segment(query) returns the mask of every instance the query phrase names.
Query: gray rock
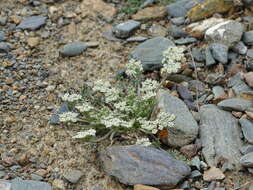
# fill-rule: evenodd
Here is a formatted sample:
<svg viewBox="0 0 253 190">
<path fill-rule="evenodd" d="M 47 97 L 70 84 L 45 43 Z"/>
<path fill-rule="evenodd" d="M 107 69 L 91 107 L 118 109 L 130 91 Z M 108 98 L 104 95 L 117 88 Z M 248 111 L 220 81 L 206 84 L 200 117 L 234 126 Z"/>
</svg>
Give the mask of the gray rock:
<svg viewBox="0 0 253 190">
<path fill-rule="evenodd" d="M 248 45 L 253 45 L 253 30 L 246 32 L 243 34 L 243 42 Z"/>
<path fill-rule="evenodd" d="M 205 61 L 205 54 L 202 49 L 198 48 L 193 48 L 192 51 L 192 55 L 195 61 L 201 62 Z"/>
<path fill-rule="evenodd" d="M 183 17 L 175 17 L 177 18 L 172 18 L 171 21 L 172 23 L 179 26 L 179 25 L 183 25 L 185 22 L 185 18 Z"/>
<path fill-rule="evenodd" d="M 72 169 L 67 171 L 62 175 L 70 182 L 73 183 L 77 183 L 79 180 L 83 175 L 83 173 L 79 170 Z"/>
<path fill-rule="evenodd" d="M 247 52 L 247 56 L 248 58 L 253 59 L 253 49 L 249 49 Z"/>
<path fill-rule="evenodd" d="M 249 153 L 252 152 L 253 152 L 253 145 L 244 145 L 246 146 L 242 146 L 240 149 L 240 152 L 244 155 Z"/>
<path fill-rule="evenodd" d="M 248 49 L 246 45 L 241 41 L 239 42 L 233 47 L 233 51 L 239 54 L 244 55 L 246 54 Z"/>
<path fill-rule="evenodd" d="M 195 156 L 191 161 L 191 166 L 193 166 L 197 168 L 199 171 L 201 168 L 201 162 L 198 156 Z"/>
<path fill-rule="evenodd" d="M 128 21 L 120 24 L 119 24 L 112 29 L 114 30 L 112 30 L 115 36 L 119 38 L 127 38 L 132 35 L 135 30 L 140 27 L 141 23 L 137 21 L 131 20 Z"/>
<path fill-rule="evenodd" d="M 10 45 L 9 44 L 4 42 L 0 42 L 0 53 L 8 53 L 11 49 Z"/>
<path fill-rule="evenodd" d="M 214 98 L 217 98 L 224 94 L 225 94 L 224 88 L 220 86 L 214 86 L 212 89 L 213 95 L 214 93 Z"/>
<path fill-rule="evenodd" d="M 208 74 L 205 81 L 206 82 L 209 84 L 216 85 L 216 84 L 220 84 L 225 78 L 225 76 L 219 73 L 210 73 L 212 74 Z"/>
<path fill-rule="evenodd" d="M 184 100 L 190 100 L 188 101 L 193 102 L 193 97 L 189 90 L 186 86 L 180 85 L 181 86 L 177 86 L 177 92 L 178 92 L 180 97 Z"/>
<path fill-rule="evenodd" d="M 228 61 L 228 46 L 218 43 L 212 43 L 210 46 L 210 47 L 212 54 L 213 58 L 219 62 L 223 64 L 226 64 Z"/>
<path fill-rule="evenodd" d="M 4 176 L 6 176 L 6 172 L 5 171 L 0 171 L 0 179 L 3 178 Z M 1 186 L 0 186 L 1 187 Z M 1 189 L 1 188 L 0 188 Z"/>
<path fill-rule="evenodd" d="M 189 182 L 190 181 L 185 181 L 178 187 L 181 189 L 186 190 L 190 190 L 191 186 Z"/>
<path fill-rule="evenodd" d="M 198 170 L 195 170 L 191 172 L 190 178 L 194 179 L 197 178 L 201 177 L 202 176 L 202 172 L 201 174 Z"/>
<path fill-rule="evenodd" d="M 242 166 L 247 167 L 253 168 L 253 152 L 251 152 L 241 157 L 240 162 Z"/>
<path fill-rule="evenodd" d="M 4 32 L 0 31 L 0 42 L 3 41 L 7 40 L 6 39 Z"/>
<path fill-rule="evenodd" d="M 163 53 L 168 47 L 173 46 L 174 46 L 174 43 L 170 40 L 166 38 L 162 37 L 155 37 L 157 38 L 150 39 L 140 44 L 131 52 L 130 57 L 136 60 L 140 60 L 142 63 L 145 71 L 150 71 L 161 68 L 161 62 L 163 57 Z"/>
<path fill-rule="evenodd" d="M 176 97 L 171 95 L 166 91 L 161 89 L 158 93 L 158 102 L 157 109 L 169 113 L 173 114 L 176 116 L 175 123 L 175 127 L 171 128 L 168 129 L 170 135 L 169 136 L 165 143 L 171 146 L 177 147 L 181 147 L 190 143 L 197 137 L 199 128 L 197 123 L 188 109 L 186 105 L 183 101 Z"/>
<path fill-rule="evenodd" d="M 31 180 L 40 181 L 44 180 L 42 179 L 44 178 L 36 174 L 31 174 Z"/>
<path fill-rule="evenodd" d="M 21 23 L 16 27 L 22 29 L 34 30 L 38 29 L 42 26 L 46 24 L 46 17 L 42 16 L 32 16 L 27 18 L 26 17 L 23 21 L 22 19 Z"/>
<path fill-rule="evenodd" d="M 169 35 L 173 37 L 173 38 L 177 38 L 186 37 L 187 36 L 187 32 L 179 27 L 175 26 L 176 25 L 171 25 L 169 29 Z"/>
<path fill-rule="evenodd" d="M 0 25 L 4 26 L 5 24 L 6 26 L 7 20 L 9 18 L 5 17 L 0 17 Z"/>
<path fill-rule="evenodd" d="M 67 103 L 65 103 L 61 105 L 58 111 L 49 118 L 49 119 L 50 124 L 57 125 L 55 124 L 60 124 L 59 115 L 57 114 L 61 114 L 69 111 L 69 108 Z"/>
<path fill-rule="evenodd" d="M 192 80 L 188 82 L 188 87 L 190 91 L 192 91 L 197 92 L 197 91 L 201 92 L 205 92 L 205 84 L 202 82 L 198 80 Z"/>
<path fill-rule="evenodd" d="M 216 64 L 216 62 L 212 55 L 212 53 L 209 47 L 208 46 L 205 50 L 205 60 L 206 66 L 210 66 Z"/>
<path fill-rule="evenodd" d="M 184 45 L 193 43 L 197 42 L 197 39 L 192 37 L 188 37 L 186 38 L 181 38 L 177 40 L 173 41 L 177 44 L 180 45 Z"/>
<path fill-rule="evenodd" d="M 65 45 L 60 51 L 60 54 L 63 56 L 75 56 L 80 55 L 83 51 L 87 49 L 87 44 L 83 42 L 73 42 L 73 43 Z"/>
<path fill-rule="evenodd" d="M 248 108 L 253 107 L 253 103 L 250 101 L 244 99 L 238 98 L 230 98 L 232 99 L 227 99 L 222 101 L 218 103 L 218 106 L 223 109 L 229 111 L 246 111 Z"/>
<path fill-rule="evenodd" d="M 205 105 L 200 108 L 200 124 L 201 122 L 200 131 L 200 136 L 202 144 L 202 153 L 205 159 L 209 166 L 213 166 L 216 167 L 220 164 L 224 165 L 224 164 L 232 166 L 236 168 L 241 167 L 239 162 L 241 155 L 239 150 L 242 145 L 240 128 L 237 121 L 232 114 L 226 111 L 221 110 L 216 106 L 211 104 L 209 105 Z"/>
<path fill-rule="evenodd" d="M 34 189 L 39 190 L 52 190 L 52 188 L 48 183 L 37 181 L 31 180 L 27 180 L 17 179 L 17 178 L 11 181 L 11 190 L 36 190 Z"/>
<path fill-rule="evenodd" d="M 199 3 L 205 1 L 203 0 L 176 0 L 175 2 L 171 3 L 167 6 L 168 11 L 168 15 L 172 17 L 186 17 L 188 11 L 192 8 Z"/>
<path fill-rule="evenodd" d="M 252 144 L 253 144 L 253 123 L 249 120 L 245 118 L 241 118 L 239 121 L 240 125 L 241 125 L 244 136 L 247 141 L 248 142 Z"/>
<path fill-rule="evenodd" d="M 117 146 L 107 147 L 105 151 L 102 152 L 100 158 L 103 164 L 104 169 L 107 174 L 116 177 L 121 182 L 128 185 L 142 184 L 146 185 L 159 186 L 165 186 L 169 188 L 175 186 L 184 178 L 189 175 L 191 171 L 190 167 L 183 162 L 179 161 L 174 158 L 167 152 L 163 151 L 151 147 L 147 147 L 141 146 L 134 145 L 130 146 Z"/>
<path fill-rule="evenodd" d="M 125 41 L 130 42 L 143 42 L 147 40 L 148 38 L 140 36 L 137 36 L 135 37 L 126 38 L 128 39 Z"/>
<path fill-rule="evenodd" d="M 5 180 L 0 180 L 0 189 L 3 190 L 11 190 L 11 183 L 9 181 Z"/>
<path fill-rule="evenodd" d="M 205 33 L 205 38 L 210 41 L 220 43 L 225 45 L 229 47 L 233 47 L 237 42 L 239 42 L 242 36 L 244 28 L 244 25 L 241 23 L 233 20 L 230 20 L 223 22 L 216 25 L 208 29 Z M 236 31 L 235 29 L 236 27 Z"/>
</svg>

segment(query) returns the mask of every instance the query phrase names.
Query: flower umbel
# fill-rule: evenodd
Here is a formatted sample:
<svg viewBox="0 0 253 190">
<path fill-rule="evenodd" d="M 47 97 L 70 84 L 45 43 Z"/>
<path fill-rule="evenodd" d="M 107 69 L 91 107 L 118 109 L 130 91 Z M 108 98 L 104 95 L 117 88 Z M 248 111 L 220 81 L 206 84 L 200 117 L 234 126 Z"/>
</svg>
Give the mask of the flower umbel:
<svg viewBox="0 0 253 190">
<path fill-rule="evenodd" d="M 141 95 L 142 93 L 142 98 L 145 100 L 147 100 L 156 96 L 156 91 L 159 86 L 158 82 L 154 80 L 148 79 L 147 79 L 143 82 L 142 83 L 142 87 L 140 89 Z"/>
<path fill-rule="evenodd" d="M 72 112 L 65 112 L 61 114 L 59 114 L 59 120 L 62 122 L 77 122 L 78 118 L 77 119 L 78 113 Z"/>
<path fill-rule="evenodd" d="M 130 77 L 134 78 L 138 78 L 142 73 L 143 72 L 143 68 L 141 62 L 142 61 L 137 61 L 133 59 L 132 58 L 126 66 L 126 74 Z"/>
<path fill-rule="evenodd" d="M 78 109 L 80 112 L 88 112 L 94 109 L 94 107 L 88 103 L 86 102 L 80 105 L 75 106 L 77 110 Z"/>
<path fill-rule="evenodd" d="M 70 102 L 74 102 L 79 100 L 83 97 L 81 95 L 77 94 L 71 94 L 67 93 L 62 96 L 61 97 L 63 101 Z"/>
<path fill-rule="evenodd" d="M 142 139 L 137 139 L 136 144 L 137 145 L 146 146 L 150 146 L 152 144 L 149 140 L 148 138 L 140 138 Z"/>
<path fill-rule="evenodd" d="M 89 130 L 78 132 L 77 135 L 76 135 L 71 138 L 76 139 L 82 139 L 87 137 L 88 136 L 95 136 L 96 132 L 97 131 L 93 129 L 89 129 Z"/>
</svg>

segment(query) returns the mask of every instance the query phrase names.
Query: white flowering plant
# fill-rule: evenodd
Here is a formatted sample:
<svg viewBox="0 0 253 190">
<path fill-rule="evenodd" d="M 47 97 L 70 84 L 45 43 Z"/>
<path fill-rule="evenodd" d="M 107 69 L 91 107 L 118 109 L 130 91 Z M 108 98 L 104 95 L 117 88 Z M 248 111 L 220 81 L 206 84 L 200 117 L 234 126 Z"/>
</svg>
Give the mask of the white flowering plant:
<svg viewBox="0 0 253 190">
<path fill-rule="evenodd" d="M 98 142 L 108 137 L 112 138 L 116 134 L 124 134 L 134 133 L 136 137 L 136 144 L 146 146 L 153 144 L 149 140 L 149 138 L 141 138 L 143 134 L 154 137 L 158 134 L 158 132 L 174 126 L 175 115 L 162 111 L 158 113 L 155 119 L 150 119 L 155 106 L 157 90 L 161 87 L 160 83 L 155 80 L 148 79 L 144 79 L 142 63 L 133 59 L 126 65 L 126 74 L 128 77 L 126 86 L 122 80 L 117 87 L 117 85 L 111 85 L 109 81 L 99 80 L 90 85 L 86 84 L 80 94 L 70 94 L 68 93 L 61 96 L 61 99 L 70 105 L 70 111 L 65 113 L 59 114 L 59 118 L 62 123 L 81 125 L 82 129 L 72 139 L 83 139 L 92 142 Z M 181 66 L 180 60 L 183 58 L 183 49 L 175 47 L 169 47 L 164 53 L 164 57 L 162 61 L 163 67 L 160 71 L 169 74 L 177 72 Z M 97 137 L 102 136 L 101 139 Z"/>
</svg>

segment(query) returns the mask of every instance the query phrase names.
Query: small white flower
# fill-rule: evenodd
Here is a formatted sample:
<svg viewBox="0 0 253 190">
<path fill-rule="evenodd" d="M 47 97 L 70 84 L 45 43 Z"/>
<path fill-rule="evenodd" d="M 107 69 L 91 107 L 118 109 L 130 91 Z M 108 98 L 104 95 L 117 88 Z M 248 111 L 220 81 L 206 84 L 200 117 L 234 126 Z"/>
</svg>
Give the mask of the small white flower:
<svg viewBox="0 0 253 190">
<path fill-rule="evenodd" d="M 134 120 L 127 121 L 123 120 L 117 115 L 113 113 L 112 113 L 107 116 L 103 116 L 101 119 L 100 123 L 104 125 L 105 125 L 106 128 L 116 127 L 120 127 L 131 128 L 133 126 L 134 122 Z"/>
<path fill-rule="evenodd" d="M 174 119 L 175 121 L 176 116 L 173 114 L 167 113 L 163 111 L 159 113 L 156 120 L 158 120 L 159 130 L 162 130 L 166 128 L 170 128 L 175 126 Z"/>
<path fill-rule="evenodd" d="M 59 114 L 59 120 L 62 122 L 77 122 L 78 118 L 77 119 L 78 113 L 72 112 L 65 112 L 61 114 Z"/>
<path fill-rule="evenodd" d="M 141 128 L 145 130 L 149 131 L 154 134 L 156 134 L 158 130 L 157 127 L 158 129 L 158 121 L 156 120 L 152 121 L 148 120 L 146 120 L 143 118 L 139 118 L 138 120 L 141 125 Z"/>
<path fill-rule="evenodd" d="M 77 135 L 76 135 L 71 138 L 76 139 L 82 139 L 88 136 L 95 136 L 96 132 L 97 131 L 93 129 L 89 129 L 89 130 L 78 132 Z"/>
<path fill-rule="evenodd" d="M 77 94 L 71 94 L 67 93 L 62 96 L 61 97 L 63 101 L 72 102 L 80 100 L 82 97 L 81 95 Z"/>
<path fill-rule="evenodd" d="M 140 89 L 141 95 L 142 93 L 142 98 L 145 100 L 147 100 L 151 98 L 156 96 L 156 91 L 159 85 L 159 83 L 157 81 L 149 79 L 148 79 L 143 82 L 142 83 L 142 87 Z"/>
<path fill-rule="evenodd" d="M 95 108 L 91 105 L 85 102 L 86 103 L 84 103 L 80 105 L 75 106 L 76 108 L 77 109 L 81 112 L 89 112 L 89 111 L 94 109 Z"/>
<path fill-rule="evenodd" d="M 136 145 L 147 146 L 149 146 L 153 143 L 150 142 L 148 138 L 140 138 L 142 139 L 137 139 Z"/>
<path fill-rule="evenodd" d="M 133 59 L 132 58 L 126 66 L 126 73 L 129 77 L 136 78 L 143 72 L 143 68 L 141 62 L 142 61 L 137 61 Z"/>
<path fill-rule="evenodd" d="M 126 105 L 128 104 L 124 101 L 116 103 L 115 102 L 114 106 L 117 110 L 122 111 L 128 111 L 131 109 Z"/>
</svg>

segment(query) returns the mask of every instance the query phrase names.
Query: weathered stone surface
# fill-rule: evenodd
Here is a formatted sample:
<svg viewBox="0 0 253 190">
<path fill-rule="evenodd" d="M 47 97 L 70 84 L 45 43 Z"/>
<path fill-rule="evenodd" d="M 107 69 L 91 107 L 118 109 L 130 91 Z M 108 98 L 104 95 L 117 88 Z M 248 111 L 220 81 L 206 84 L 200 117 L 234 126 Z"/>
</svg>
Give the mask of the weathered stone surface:
<svg viewBox="0 0 253 190">
<path fill-rule="evenodd" d="M 11 181 L 11 190 L 36 190 L 34 189 L 39 190 L 52 190 L 51 186 L 47 183 L 44 182 L 29 180 L 15 179 Z"/>
<path fill-rule="evenodd" d="M 146 185 L 157 186 L 162 186 L 173 187 L 177 185 L 177 183 L 185 177 L 189 175 L 191 171 L 189 166 L 188 166 L 183 162 L 175 159 L 167 152 L 158 150 L 154 148 L 134 145 L 130 146 L 117 146 L 107 147 L 105 151 L 101 153 L 100 159 L 101 159 L 105 171 L 108 175 L 115 176 L 121 182 L 128 185 L 142 184 Z"/>
<path fill-rule="evenodd" d="M 160 190 L 157 188 L 153 187 L 139 184 L 135 185 L 134 186 L 134 190 Z"/>
<path fill-rule="evenodd" d="M 183 17 L 175 17 L 177 18 L 172 18 L 171 21 L 173 24 L 178 25 L 176 26 L 183 25 L 185 22 L 185 18 Z"/>
<path fill-rule="evenodd" d="M 232 20 L 228 20 L 228 21 L 223 22 L 216 25 L 208 29 L 205 33 L 205 38 L 210 41 L 215 42 L 221 43 L 229 47 L 233 47 L 237 42 L 239 42 L 242 36 L 244 28 L 244 26 L 243 24 Z M 236 31 L 235 29 L 236 27 Z"/>
<path fill-rule="evenodd" d="M 230 98 L 232 99 L 227 99 L 222 101 L 218 103 L 218 106 L 223 109 L 229 111 L 244 111 L 251 107 L 253 107 L 253 103 L 247 100 L 239 98 Z"/>
<path fill-rule="evenodd" d="M 0 32 L 0 42 L 3 41 L 5 41 L 6 40 L 5 33 L 1 31 Z"/>
<path fill-rule="evenodd" d="M 183 45 L 190 44 L 198 41 L 197 40 L 197 39 L 192 37 L 188 37 L 186 38 L 181 38 L 177 40 L 173 41 L 178 45 Z"/>
<path fill-rule="evenodd" d="M 201 62 L 205 61 L 205 54 L 203 50 L 204 49 L 194 48 L 192 49 L 192 53 L 194 60 L 195 60 L 199 62 Z"/>
<path fill-rule="evenodd" d="M 253 30 L 246 32 L 243 34 L 243 42 L 248 45 L 253 45 Z"/>
<path fill-rule="evenodd" d="M 216 43 L 212 43 L 210 46 L 210 47 L 212 54 L 213 58 L 219 62 L 223 64 L 226 64 L 228 61 L 228 46 L 224 45 L 225 44 Z"/>
<path fill-rule="evenodd" d="M 133 20 L 142 21 L 155 20 L 164 18 L 167 14 L 167 11 L 165 7 L 148 7 L 146 8 L 141 10 L 136 13 L 137 14 L 132 15 L 132 18 Z"/>
<path fill-rule="evenodd" d="M 245 138 L 249 143 L 253 144 L 253 123 L 249 120 L 245 118 L 241 118 L 239 121 L 240 124 L 242 128 L 243 133 Z"/>
<path fill-rule="evenodd" d="M 248 49 L 246 45 L 241 41 L 239 42 L 233 47 L 233 51 L 239 54 L 244 55 L 246 54 Z"/>
<path fill-rule="evenodd" d="M 176 117 L 175 122 L 175 127 L 167 129 L 169 130 L 169 134 L 168 138 L 165 143 L 171 146 L 181 147 L 190 143 L 197 137 L 198 131 L 199 128 L 197 123 L 188 109 L 186 105 L 183 101 L 176 97 L 171 95 L 166 91 L 164 90 L 160 90 L 158 94 L 158 102 L 157 109 L 160 110 L 173 114 L 175 114 Z"/>
<path fill-rule="evenodd" d="M 200 131 L 200 135 L 203 149 L 202 150 L 203 155 L 206 161 L 210 166 L 215 167 L 219 164 L 232 166 L 239 167 L 239 162 L 241 155 L 239 149 L 242 145 L 240 128 L 236 119 L 232 115 L 231 113 L 221 110 L 216 106 L 211 104 L 209 105 L 205 105 L 200 108 L 200 124 L 201 122 Z"/>
<path fill-rule="evenodd" d="M 186 37 L 187 36 L 187 32 L 180 28 L 180 27 L 173 25 L 172 24 L 169 28 L 169 36 L 170 34 L 173 38 L 177 38 Z"/>
<path fill-rule="evenodd" d="M 26 18 L 23 20 L 22 21 L 17 27 L 17 28 L 24 29 L 34 30 L 38 29 L 42 26 L 46 24 L 46 17 L 42 16 L 32 16 L 27 18 Z"/>
<path fill-rule="evenodd" d="M 195 6 L 200 2 L 202 2 L 205 0 L 178 0 L 174 2 L 169 4 L 167 7 L 168 11 L 168 15 L 172 17 L 186 17 L 188 11 Z"/>
<path fill-rule="evenodd" d="M 166 38 L 162 37 L 155 37 L 157 38 L 150 39 L 140 44 L 131 52 L 130 57 L 135 59 L 136 60 L 140 60 L 142 63 L 145 71 L 146 70 L 154 70 L 160 68 L 161 68 L 161 63 L 163 56 L 163 52 L 170 46 L 174 46 L 174 43 L 170 40 Z"/>
<path fill-rule="evenodd" d="M 205 62 L 206 66 L 210 66 L 216 64 L 215 58 L 214 60 L 211 50 L 210 46 L 209 48 L 208 46 L 205 50 Z"/>
<path fill-rule="evenodd" d="M 11 183 L 10 182 L 6 180 L 1 180 L 0 178 L 0 189 L 3 190 L 11 190 Z"/>
<path fill-rule="evenodd" d="M 253 145 L 244 145 L 246 146 L 242 146 L 240 149 L 240 152 L 244 155 L 249 153 L 252 152 L 253 152 Z"/>
<path fill-rule="evenodd" d="M 213 167 L 208 170 L 204 172 L 203 179 L 206 181 L 208 181 L 221 180 L 225 178 L 225 176 L 222 171 L 218 168 Z"/>
<path fill-rule="evenodd" d="M 231 8 L 235 5 L 234 4 L 233 0 L 207 0 L 202 3 L 199 4 L 191 9 L 187 14 L 188 18 L 193 22 L 198 21 L 211 16 L 215 13 L 222 13 L 226 12 Z"/>
<path fill-rule="evenodd" d="M 83 42 L 73 42 L 73 43 L 65 45 L 60 51 L 60 54 L 63 56 L 75 56 L 80 55 L 83 51 L 87 49 L 87 44 Z"/>
<path fill-rule="evenodd" d="M 0 53 L 8 53 L 11 49 L 10 45 L 9 44 L 4 42 L 0 42 Z"/>
<path fill-rule="evenodd" d="M 251 153 L 245 154 L 245 155 L 241 157 L 240 162 L 242 165 L 242 166 L 247 167 L 253 168 L 253 152 L 249 152 Z"/>
<path fill-rule="evenodd" d="M 136 29 L 140 27 L 141 23 L 137 21 L 132 20 L 128 20 L 130 21 L 127 21 L 123 23 L 119 24 L 112 29 L 114 30 L 112 30 L 115 36 L 119 38 L 128 38 Z"/>
<path fill-rule="evenodd" d="M 126 40 L 128 42 L 143 42 L 147 40 L 148 38 L 141 36 L 137 36 L 135 37 L 131 37 Z"/>
<path fill-rule="evenodd" d="M 253 87 L 253 72 L 249 72 L 245 74 L 244 75 L 245 80 L 250 87 Z"/>
<path fill-rule="evenodd" d="M 77 183 L 79 180 L 83 175 L 83 174 L 80 170 L 70 169 L 72 170 L 67 170 L 63 175 L 69 182 L 73 183 Z"/>
</svg>

